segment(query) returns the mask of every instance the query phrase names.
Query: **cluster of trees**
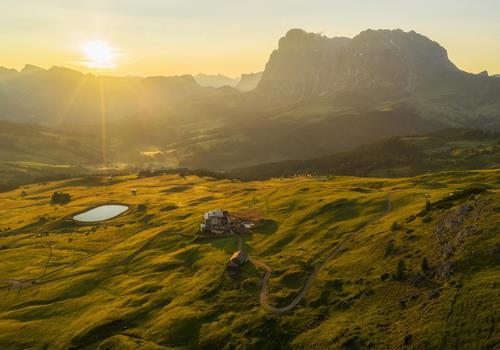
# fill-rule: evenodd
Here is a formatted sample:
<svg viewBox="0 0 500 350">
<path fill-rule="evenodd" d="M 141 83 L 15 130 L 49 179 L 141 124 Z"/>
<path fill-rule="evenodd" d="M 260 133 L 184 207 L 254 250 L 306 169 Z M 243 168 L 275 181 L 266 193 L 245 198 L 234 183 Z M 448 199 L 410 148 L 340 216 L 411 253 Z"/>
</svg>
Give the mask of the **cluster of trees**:
<svg viewBox="0 0 500 350">
<path fill-rule="evenodd" d="M 402 281 L 406 279 L 408 276 L 409 272 L 404 259 L 400 259 L 397 264 L 395 272 L 393 275 L 393 279 L 398 281 Z M 431 268 L 429 263 L 427 257 L 423 257 L 421 263 L 421 273 L 420 271 L 421 276 L 428 277 L 432 277 L 433 273 L 432 268 Z"/>
<path fill-rule="evenodd" d="M 202 169 L 175 168 L 173 169 L 160 169 L 152 170 L 148 169 L 140 170 L 137 175 L 140 177 L 152 177 L 156 176 L 177 174 L 182 177 L 193 175 L 201 177 L 208 177 L 220 180 L 228 179 L 232 179 L 232 177 L 227 175 L 223 173 Z"/>
<path fill-rule="evenodd" d="M 67 193 L 59 192 L 54 192 L 51 197 L 51 204 L 58 204 L 62 205 L 70 202 L 71 200 L 71 195 Z"/>
<path fill-rule="evenodd" d="M 262 180 L 274 177 L 286 177 L 300 175 L 320 175 L 383 176 L 395 177 L 402 176 L 413 176 L 434 171 L 472 169 L 487 168 L 496 163 L 499 152 L 498 146 L 490 145 L 500 139 L 500 133 L 473 129 L 447 129 L 432 133 L 410 137 L 393 137 L 362 146 L 348 151 L 318 158 L 301 160 L 290 160 L 253 166 L 232 170 L 231 175 L 242 180 Z M 488 146 L 467 146 L 470 141 L 481 143 Z M 456 152 L 454 150 L 471 151 L 472 153 Z M 485 154 L 489 157 L 476 157 Z"/>
</svg>

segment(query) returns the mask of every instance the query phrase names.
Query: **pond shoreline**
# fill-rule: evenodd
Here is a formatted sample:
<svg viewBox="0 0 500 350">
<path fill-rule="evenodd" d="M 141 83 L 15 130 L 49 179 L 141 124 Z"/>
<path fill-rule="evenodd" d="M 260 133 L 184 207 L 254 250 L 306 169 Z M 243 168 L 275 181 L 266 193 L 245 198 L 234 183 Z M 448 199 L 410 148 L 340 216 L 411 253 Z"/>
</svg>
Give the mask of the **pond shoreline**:
<svg viewBox="0 0 500 350">
<path fill-rule="evenodd" d="M 81 224 L 95 224 L 100 223 L 114 219 L 130 211 L 134 207 L 128 204 L 118 203 L 107 203 L 91 207 L 72 215 L 71 218 L 74 221 Z M 109 209 L 113 209 L 110 212 Z M 102 212 L 103 210 L 108 212 Z"/>
</svg>

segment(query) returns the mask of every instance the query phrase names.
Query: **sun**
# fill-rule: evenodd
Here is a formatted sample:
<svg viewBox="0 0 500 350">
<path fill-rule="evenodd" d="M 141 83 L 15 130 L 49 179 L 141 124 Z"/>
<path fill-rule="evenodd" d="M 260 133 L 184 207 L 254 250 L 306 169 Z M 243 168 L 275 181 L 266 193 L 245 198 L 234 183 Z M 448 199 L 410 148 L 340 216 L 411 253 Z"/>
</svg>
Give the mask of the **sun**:
<svg viewBox="0 0 500 350">
<path fill-rule="evenodd" d="M 86 61 L 83 62 L 87 67 L 92 68 L 102 69 L 107 68 L 111 68 L 115 67 L 115 58 L 116 54 L 111 46 L 105 42 L 101 40 L 92 40 L 85 43 L 83 47 L 83 51 L 86 56 Z"/>
</svg>

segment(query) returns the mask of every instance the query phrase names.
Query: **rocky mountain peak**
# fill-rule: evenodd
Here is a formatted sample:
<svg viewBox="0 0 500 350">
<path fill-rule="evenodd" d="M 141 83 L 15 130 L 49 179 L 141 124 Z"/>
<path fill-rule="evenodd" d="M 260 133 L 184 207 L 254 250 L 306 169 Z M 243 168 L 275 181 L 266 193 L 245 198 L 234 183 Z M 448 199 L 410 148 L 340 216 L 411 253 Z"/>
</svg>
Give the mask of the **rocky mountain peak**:
<svg viewBox="0 0 500 350">
<path fill-rule="evenodd" d="M 420 83 L 433 79 L 443 74 L 459 71 L 449 59 L 446 50 L 437 43 L 413 31 L 407 32 L 400 30 L 367 30 L 352 38 L 339 37 L 329 38 L 321 34 L 309 33 L 301 29 L 291 29 L 279 42 L 278 49 L 272 53 L 257 89 L 270 98 L 276 98 L 299 101 L 316 96 L 333 95 L 350 91 L 366 91 L 409 92 L 415 90 Z"/>
<path fill-rule="evenodd" d="M 242 74 L 240 80 L 236 86 L 236 90 L 237 89 L 241 91 L 250 91 L 256 88 L 262 76 L 263 72 L 260 72 L 256 73 Z"/>
</svg>

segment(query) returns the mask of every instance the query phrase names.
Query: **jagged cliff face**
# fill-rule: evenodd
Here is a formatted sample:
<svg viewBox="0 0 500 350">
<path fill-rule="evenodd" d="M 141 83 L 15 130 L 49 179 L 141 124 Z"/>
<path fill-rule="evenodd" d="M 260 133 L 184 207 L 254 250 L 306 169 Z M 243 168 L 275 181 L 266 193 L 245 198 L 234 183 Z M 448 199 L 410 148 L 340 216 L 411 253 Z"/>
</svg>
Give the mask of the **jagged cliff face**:
<svg viewBox="0 0 500 350">
<path fill-rule="evenodd" d="M 449 60 L 445 49 L 435 42 L 415 32 L 404 32 L 400 30 L 368 30 L 351 39 L 343 37 L 329 38 L 318 34 L 308 33 L 299 29 L 292 29 L 280 40 L 278 48 L 272 53 L 257 90 L 269 97 L 298 100 L 319 96 L 332 95 L 343 92 L 360 91 L 369 91 L 397 93 L 414 91 L 420 83 L 454 72 L 459 72 L 455 65 Z"/>
</svg>

